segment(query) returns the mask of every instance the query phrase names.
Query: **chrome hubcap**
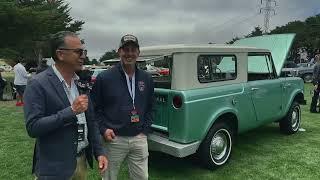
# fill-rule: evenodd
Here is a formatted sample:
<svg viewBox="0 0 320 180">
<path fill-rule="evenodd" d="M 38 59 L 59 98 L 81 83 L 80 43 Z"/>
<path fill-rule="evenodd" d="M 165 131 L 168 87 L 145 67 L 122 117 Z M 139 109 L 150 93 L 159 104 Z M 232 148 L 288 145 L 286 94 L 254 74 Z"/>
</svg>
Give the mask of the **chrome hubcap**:
<svg viewBox="0 0 320 180">
<path fill-rule="evenodd" d="M 291 118 L 292 129 L 295 130 L 297 130 L 299 127 L 300 111 L 300 108 L 299 107 L 295 107 L 292 113 Z"/>
<path fill-rule="evenodd" d="M 226 132 L 224 132 L 221 130 L 219 130 L 214 136 L 212 139 L 210 148 L 211 154 L 214 159 L 218 160 L 222 159 L 225 155 L 227 151 L 228 144 L 228 140 Z"/>
</svg>

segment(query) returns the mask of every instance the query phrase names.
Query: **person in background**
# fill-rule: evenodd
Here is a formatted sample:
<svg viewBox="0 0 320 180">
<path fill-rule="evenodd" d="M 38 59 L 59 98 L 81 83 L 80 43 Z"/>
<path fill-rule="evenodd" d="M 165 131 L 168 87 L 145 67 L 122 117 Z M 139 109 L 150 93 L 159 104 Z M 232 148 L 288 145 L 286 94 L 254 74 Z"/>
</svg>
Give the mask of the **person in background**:
<svg viewBox="0 0 320 180">
<path fill-rule="evenodd" d="M 36 70 L 36 74 L 37 74 L 47 69 L 48 68 L 47 61 L 44 59 L 42 59 L 39 64 Z"/>
<path fill-rule="evenodd" d="M 311 57 L 309 62 L 310 64 L 314 64 L 315 62 L 315 55 L 316 57 L 319 53 L 320 55 L 320 50 L 319 49 L 315 50 L 315 51 Z"/>
<path fill-rule="evenodd" d="M 95 107 L 96 117 L 99 122 L 100 132 L 106 141 L 105 145 L 109 159 L 109 167 L 103 176 L 103 180 L 116 180 L 122 162 L 126 159 L 128 164 L 130 180 L 144 180 L 148 179 L 148 152 L 147 135 L 151 132 L 154 85 L 151 75 L 144 71 L 137 68 L 136 61 L 140 53 L 138 39 L 132 35 L 124 35 L 121 39 L 118 51 L 120 58 L 120 62 L 110 69 L 99 74 L 94 85 L 91 93 Z"/>
<path fill-rule="evenodd" d="M 75 33 L 64 31 L 54 35 L 51 44 L 51 51 L 55 64 L 45 70 L 41 73 L 34 75 L 27 85 L 24 98 L 25 102 L 24 108 L 26 127 L 28 133 L 30 137 L 36 138 L 32 171 L 38 180 L 42 180 L 46 179 L 51 180 L 85 180 L 87 176 L 87 161 L 92 168 L 93 164 L 92 153 L 98 161 L 98 167 L 101 174 L 107 169 L 108 162 L 105 151 L 102 145 L 102 139 L 99 133 L 97 122 L 95 120 L 93 108 L 86 88 L 82 88 L 76 86 L 78 78 L 75 72 L 81 70 L 86 54 L 79 38 Z"/>
<path fill-rule="evenodd" d="M 27 84 L 28 78 L 28 74 L 25 68 L 21 63 L 20 60 L 17 60 L 16 63 L 13 68 L 14 70 L 14 87 L 15 87 L 18 94 L 16 100 L 17 98 L 16 106 L 22 106 L 24 105 L 23 98 L 24 92 Z"/>
<path fill-rule="evenodd" d="M 4 89 L 7 83 L 2 77 L 2 73 L 1 75 L 2 70 L 0 70 L 0 101 L 3 101 L 3 95 Z"/>
<path fill-rule="evenodd" d="M 313 95 L 310 107 L 310 112 L 313 113 L 317 113 L 317 103 L 319 98 L 320 86 L 320 54 L 317 54 L 315 57 L 315 65 L 313 71 L 313 84 L 314 86 Z"/>
</svg>

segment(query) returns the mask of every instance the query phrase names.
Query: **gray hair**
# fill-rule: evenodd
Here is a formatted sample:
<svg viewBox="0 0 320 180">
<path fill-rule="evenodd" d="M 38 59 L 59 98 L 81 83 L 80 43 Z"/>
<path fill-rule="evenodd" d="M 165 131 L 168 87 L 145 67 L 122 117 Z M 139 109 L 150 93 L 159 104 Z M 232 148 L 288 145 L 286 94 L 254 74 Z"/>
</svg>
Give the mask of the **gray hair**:
<svg viewBox="0 0 320 180">
<path fill-rule="evenodd" d="M 65 38 L 69 36 L 73 37 L 77 37 L 77 34 L 73 32 L 69 31 L 61 31 L 53 35 L 50 41 L 51 53 L 51 55 L 54 61 L 57 61 L 58 59 L 57 54 L 56 56 L 56 51 L 57 49 L 65 47 Z"/>
</svg>

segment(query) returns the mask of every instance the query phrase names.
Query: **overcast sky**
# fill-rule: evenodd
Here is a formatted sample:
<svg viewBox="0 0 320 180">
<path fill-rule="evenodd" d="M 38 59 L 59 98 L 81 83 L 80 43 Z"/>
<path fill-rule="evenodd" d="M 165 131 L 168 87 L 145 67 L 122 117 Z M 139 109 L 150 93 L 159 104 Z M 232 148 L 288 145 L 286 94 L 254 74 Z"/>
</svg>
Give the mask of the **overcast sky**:
<svg viewBox="0 0 320 180">
<path fill-rule="evenodd" d="M 84 21 L 83 29 L 80 33 L 81 38 L 85 39 L 89 58 L 100 58 L 107 51 L 118 48 L 119 43 L 121 36 L 128 33 L 136 35 L 140 42 L 140 46 L 171 44 L 194 43 L 198 44 L 211 42 L 216 43 L 224 43 L 237 36 L 241 37 L 248 34 L 257 26 L 264 27 L 264 15 L 259 13 L 260 8 L 264 7 L 266 3 L 260 4 L 260 0 L 65 0 L 70 4 L 71 10 L 71 15 L 74 19 Z M 305 20 L 308 16 L 313 16 L 320 13 L 320 0 L 276 0 L 275 15 L 271 11 L 270 29 L 287 24 L 288 22 L 296 20 Z"/>
</svg>

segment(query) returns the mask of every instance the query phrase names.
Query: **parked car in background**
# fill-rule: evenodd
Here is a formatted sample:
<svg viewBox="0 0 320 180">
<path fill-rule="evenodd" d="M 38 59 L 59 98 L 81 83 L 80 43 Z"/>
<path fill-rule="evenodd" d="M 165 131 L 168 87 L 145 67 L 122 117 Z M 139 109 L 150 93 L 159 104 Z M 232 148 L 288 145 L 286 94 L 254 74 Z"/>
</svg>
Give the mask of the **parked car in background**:
<svg viewBox="0 0 320 180">
<path fill-rule="evenodd" d="M 109 66 L 111 67 L 119 63 L 120 61 L 120 59 L 118 58 L 114 59 L 111 59 L 102 61 L 102 62 L 105 66 Z M 141 59 L 138 59 L 136 63 L 138 68 L 144 70 L 146 70 L 146 61 Z"/>
<path fill-rule="evenodd" d="M 157 61 L 157 57 L 156 56 L 154 57 L 142 58 L 138 58 L 136 63 L 138 68 L 144 70 L 152 75 L 152 77 L 162 76 L 166 76 L 169 75 L 169 68 L 161 67 L 161 64 L 154 64 L 155 61 Z M 107 60 L 103 61 L 104 64 L 110 66 L 112 66 L 118 63 L 119 63 L 120 60 L 118 59 L 109 59 L 111 60 Z"/>
<path fill-rule="evenodd" d="M 297 64 L 293 61 L 286 61 L 283 66 L 283 68 L 296 68 L 297 66 Z"/>
<path fill-rule="evenodd" d="M 296 67 L 288 68 L 283 68 L 282 71 L 282 76 L 286 76 L 299 77 L 303 79 L 305 83 L 311 83 L 312 81 L 313 76 L 313 72 L 314 64 L 312 63 L 298 63 L 300 64 L 296 64 Z"/>
<path fill-rule="evenodd" d="M 154 132 L 148 135 L 149 151 L 159 151 L 177 157 L 185 157 L 197 153 L 202 163 L 208 168 L 212 169 L 224 165 L 230 157 L 235 138 L 239 134 L 272 122 L 279 123 L 280 131 L 286 134 L 292 134 L 298 132 L 301 120 L 301 113 L 300 104 L 305 104 L 304 95 L 304 84 L 301 78 L 293 77 L 279 77 L 284 62 L 293 40 L 295 34 L 283 34 L 279 35 L 269 35 L 238 40 L 233 46 L 227 45 L 174 45 L 142 47 L 140 55 L 142 59 L 158 59 L 154 63 L 169 67 L 168 75 L 154 77 L 156 102 L 152 128 Z"/>
<path fill-rule="evenodd" d="M 90 69 L 91 75 L 91 81 L 93 84 L 96 80 L 96 78 L 98 75 L 99 74 L 104 71 L 108 69 L 109 68 L 98 68 L 94 69 Z"/>
<path fill-rule="evenodd" d="M 159 72 L 160 75 L 169 75 L 169 68 L 159 68 L 158 72 Z"/>
<path fill-rule="evenodd" d="M 108 69 L 108 67 L 104 66 L 86 66 L 80 71 L 76 72 L 79 77 L 78 83 L 78 87 L 86 87 L 90 89 L 90 91 L 92 87 L 96 80 L 96 78 L 98 75 L 100 73 Z"/>
<path fill-rule="evenodd" d="M 159 68 L 156 67 L 151 65 L 146 65 L 146 71 L 152 75 L 152 77 L 156 76 L 160 76 L 161 74 L 159 72 Z"/>
</svg>

